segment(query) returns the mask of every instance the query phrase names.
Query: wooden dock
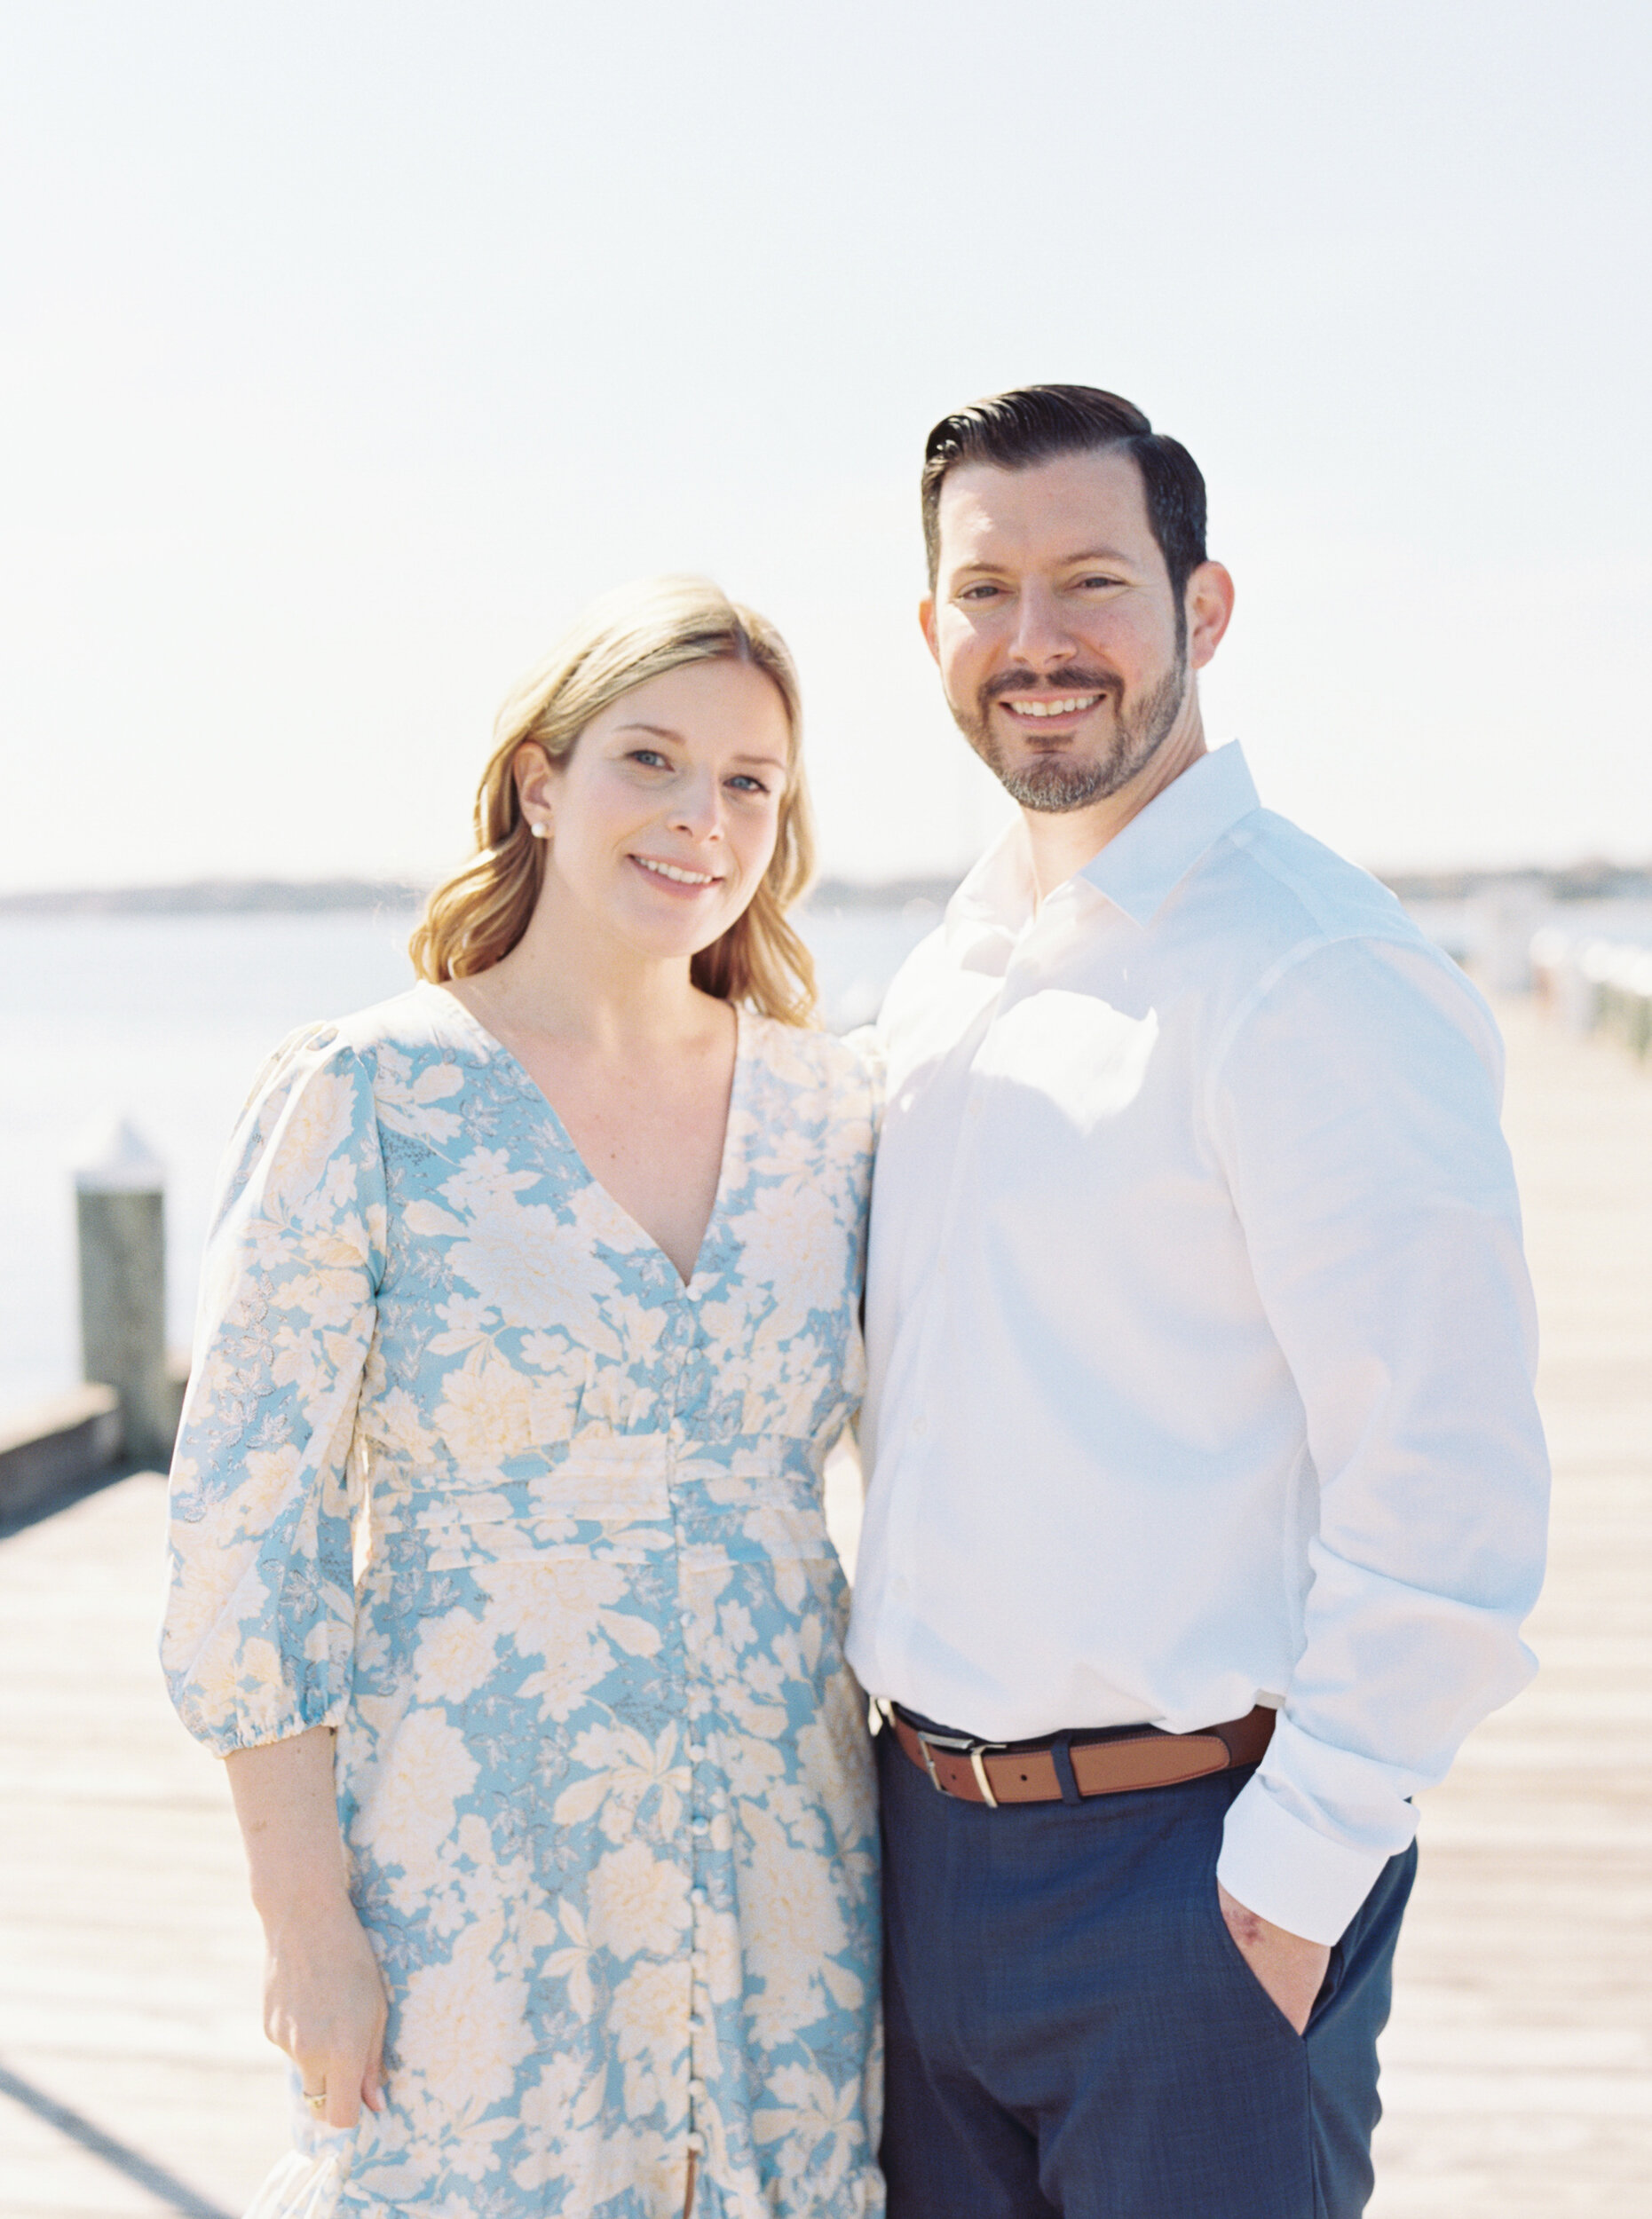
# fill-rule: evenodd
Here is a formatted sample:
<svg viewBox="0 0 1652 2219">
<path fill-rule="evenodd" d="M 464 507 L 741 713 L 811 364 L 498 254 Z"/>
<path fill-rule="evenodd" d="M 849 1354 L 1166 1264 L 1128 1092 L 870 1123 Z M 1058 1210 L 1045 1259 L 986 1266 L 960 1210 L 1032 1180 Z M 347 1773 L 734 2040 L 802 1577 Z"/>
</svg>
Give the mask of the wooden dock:
<svg viewBox="0 0 1652 2219">
<path fill-rule="evenodd" d="M 1545 1667 L 1533 1688 L 1478 1733 L 1423 1815 L 1423 1872 L 1402 1947 L 1395 2018 L 1387 2039 L 1375 2219 L 1493 2219 L 1629 2212 L 1652 2201 L 1652 1077 L 1612 1044 L 1573 1042 L 1518 1003 L 1503 1011 L 1512 1054 L 1508 1124 L 1522 1175 L 1545 1339 L 1541 1391 L 1557 1466 L 1553 1572 L 1530 1633 Z M 0 2219 L 117 2219 L 164 2214 L 233 2219 L 285 2140 L 283 2071 L 257 2029 L 259 1947 L 220 1766 L 189 1743 L 166 1708 L 152 1659 L 159 1568 L 161 1481 L 139 1474 L 0 1544 Z"/>
</svg>

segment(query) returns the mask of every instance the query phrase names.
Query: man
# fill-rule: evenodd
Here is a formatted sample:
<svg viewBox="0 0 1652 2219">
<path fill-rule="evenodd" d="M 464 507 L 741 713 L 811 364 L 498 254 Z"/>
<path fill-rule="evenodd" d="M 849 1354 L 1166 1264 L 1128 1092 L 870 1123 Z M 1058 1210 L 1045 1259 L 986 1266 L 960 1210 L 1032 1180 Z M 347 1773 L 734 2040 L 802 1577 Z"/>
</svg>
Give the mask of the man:
<svg viewBox="0 0 1652 2219">
<path fill-rule="evenodd" d="M 1237 746 L 1206 752 L 1196 682 L 1229 621 L 1232 581 L 1205 554 L 1204 484 L 1190 455 L 1125 400 L 1088 388 L 1049 386 L 1004 394 L 949 415 L 930 435 L 921 486 L 931 586 L 921 619 L 956 723 L 1021 808 L 892 987 L 881 1022 L 890 1067 L 868 1262 L 868 1494 L 849 1654 L 888 1719 L 879 1742 L 885 1830 L 889 2219 L 1352 2219 L 1369 2196 L 1378 2036 L 1414 1858 L 1412 1794 L 1441 1778 L 1469 1727 L 1524 1685 L 1532 1665 L 1516 1631 L 1539 1583 L 1546 1467 L 1531 1391 L 1534 1329 L 1512 1172 L 1498 1126 L 1501 1048 L 1484 1004 L 1379 884 L 1260 806 Z M 1384 676 L 1403 702 L 1403 642 L 1386 641 Z"/>
</svg>

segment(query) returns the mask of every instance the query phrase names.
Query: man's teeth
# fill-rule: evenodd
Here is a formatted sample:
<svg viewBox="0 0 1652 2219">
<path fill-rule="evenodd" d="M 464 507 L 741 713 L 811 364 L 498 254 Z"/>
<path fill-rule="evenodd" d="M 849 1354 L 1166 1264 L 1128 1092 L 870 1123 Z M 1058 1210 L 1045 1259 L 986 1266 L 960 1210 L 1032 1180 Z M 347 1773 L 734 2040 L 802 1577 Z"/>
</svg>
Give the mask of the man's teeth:
<svg viewBox="0 0 1652 2219">
<path fill-rule="evenodd" d="M 1086 711 L 1095 706 L 1101 697 L 1093 693 L 1087 696 L 1076 696 L 1056 700 L 1024 699 L 1007 702 L 1006 706 L 1020 715 L 1044 718 Z"/>
<path fill-rule="evenodd" d="M 707 886 L 718 882 L 714 875 L 698 873 L 661 862 L 638 857 L 634 858 L 644 869 L 677 882 L 692 885 Z"/>
</svg>

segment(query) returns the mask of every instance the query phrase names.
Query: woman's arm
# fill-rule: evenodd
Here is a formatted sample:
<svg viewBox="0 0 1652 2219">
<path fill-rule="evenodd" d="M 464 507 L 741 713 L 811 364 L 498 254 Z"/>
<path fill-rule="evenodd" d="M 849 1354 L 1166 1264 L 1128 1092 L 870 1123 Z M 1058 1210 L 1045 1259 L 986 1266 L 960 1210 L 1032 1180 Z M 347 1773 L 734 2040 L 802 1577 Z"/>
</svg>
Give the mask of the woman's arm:
<svg viewBox="0 0 1652 2219">
<path fill-rule="evenodd" d="M 351 1902 L 335 1797 L 332 1729 L 318 1727 L 266 1746 L 231 1752 L 225 1760 L 249 1867 L 251 1894 L 265 1933 L 265 2031 L 297 2065 L 304 2091 L 326 2090 L 327 2104 L 314 2114 L 337 2128 L 355 2126 L 362 2102 L 372 2111 L 383 2110 L 383 2046 L 387 2003 L 376 1959 Z"/>
</svg>

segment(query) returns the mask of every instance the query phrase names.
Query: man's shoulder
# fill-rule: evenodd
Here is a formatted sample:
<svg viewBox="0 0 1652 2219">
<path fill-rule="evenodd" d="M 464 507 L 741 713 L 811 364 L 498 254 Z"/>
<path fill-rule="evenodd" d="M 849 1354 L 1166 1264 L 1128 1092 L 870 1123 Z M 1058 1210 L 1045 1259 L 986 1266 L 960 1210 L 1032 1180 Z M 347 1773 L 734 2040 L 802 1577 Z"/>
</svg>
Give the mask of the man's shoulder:
<svg viewBox="0 0 1652 2219">
<path fill-rule="evenodd" d="M 1275 1046 L 1279 1031 L 1324 1053 L 1346 1032 L 1383 1031 L 1396 1041 L 1439 1038 L 1440 1028 L 1467 1041 L 1482 1065 L 1501 1081 L 1502 1047 L 1495 1019 L 1476 988 L 1455 961 L 1427 935 L 1382 882 L 1284 818 L 1261 809 L 1232 833 L 1190 890 L 1182 960 L 1201 969 L 1217 1026 L 1211 1038 L 1227 1046 L 1266 1012 L 1272 1012 Z"/>
<path fill-rule="evenodd" d="M 1369 939 L 1426 949 L 1432 945 L 1391 890 L 1378 879 L 1281 815 L 1260 808 L 1229 831 L 1189 884 L 1190 923 L 1220 920 L 1221 935 L 1257 961 L 1273 962 L 1300 948 L 1340 941 Z"/>
</svg>

